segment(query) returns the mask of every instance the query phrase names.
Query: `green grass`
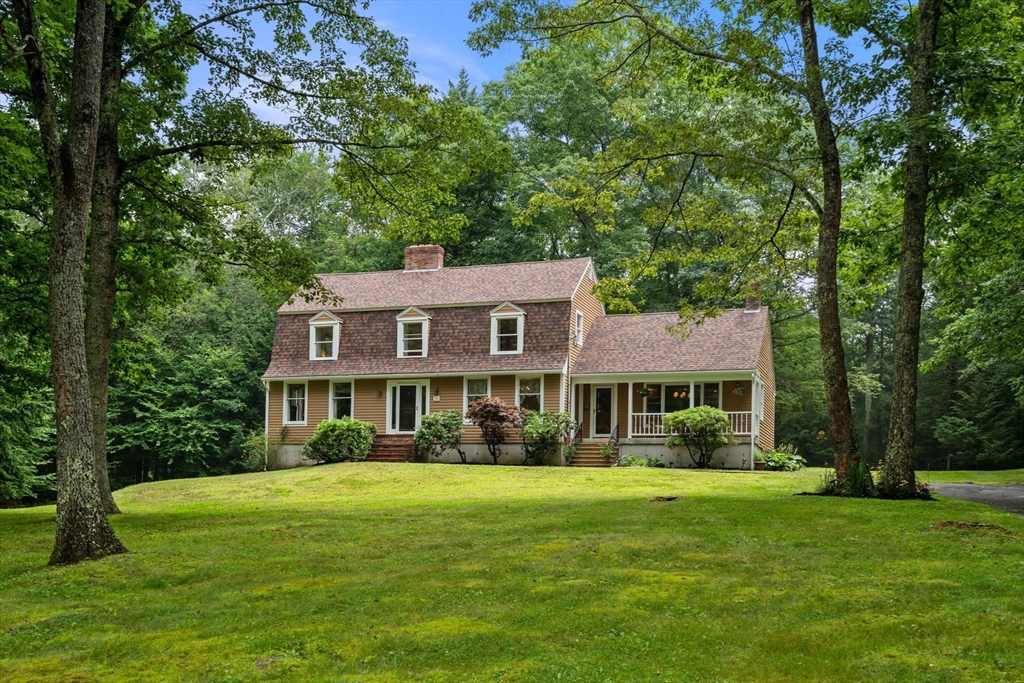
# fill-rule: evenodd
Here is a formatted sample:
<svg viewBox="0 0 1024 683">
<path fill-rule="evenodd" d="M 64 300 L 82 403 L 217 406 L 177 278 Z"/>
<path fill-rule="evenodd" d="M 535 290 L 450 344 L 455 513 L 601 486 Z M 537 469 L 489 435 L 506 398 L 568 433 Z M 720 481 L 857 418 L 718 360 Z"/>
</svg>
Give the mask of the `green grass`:
<svg viewBox="0 0 1024 683">
<path fill-rule="evenodd" d="M 972 471 L 964 470 L 921 472 L 916 473 L 918 480 L 934 483 L 959 483 L 970 482 L 978 484 L 1009 484 L 1024 485 L 1024 468 L 1014 470 L 986 471 Z"/>
<path fill-rule="evenodd" d="M 1024 675 L 1024 519 L 960 500 L 898 502 L 793 496 L 814 487 L 820 474 L 697 472 L 640 468 L 603 470 L 469 466 L 360 464 L 143 485 L 116 494 L 125 514 L 112 522 L 133 553 L 65 568 L 45 567 L 52 540 L 53 507 L 0 511 L 0 677 L 2 681 L 526 681 L 1021 681 Z M 1004 527 L 996 530 L 929 529 L 943 520 L 975 521 Z M 648 502 L 654 495 L 679 495 L 673 502 Z"/>
</svg>

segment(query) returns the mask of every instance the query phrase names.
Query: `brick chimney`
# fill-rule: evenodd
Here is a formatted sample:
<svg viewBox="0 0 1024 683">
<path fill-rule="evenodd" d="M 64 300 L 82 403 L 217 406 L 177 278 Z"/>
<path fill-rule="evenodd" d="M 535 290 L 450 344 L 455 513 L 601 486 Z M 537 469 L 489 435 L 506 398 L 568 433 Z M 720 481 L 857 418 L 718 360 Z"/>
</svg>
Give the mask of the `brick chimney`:
<svg viewBox="0 0 1024 683">
<path fill-rule="evenodd" d="M 761 296 L 759 294 L 755 296 L 747 296 L 745 299 L 745 312 L 759 312 L 761 308 Z"/>
<path fill-rule="evenodd" d="M 443 268 L 444 262 L 444 248 L 438 245 L 422 245 L 409 246 L 405 248 L 405 272 L 416 271 L 435 271 Z"/>
</svg>

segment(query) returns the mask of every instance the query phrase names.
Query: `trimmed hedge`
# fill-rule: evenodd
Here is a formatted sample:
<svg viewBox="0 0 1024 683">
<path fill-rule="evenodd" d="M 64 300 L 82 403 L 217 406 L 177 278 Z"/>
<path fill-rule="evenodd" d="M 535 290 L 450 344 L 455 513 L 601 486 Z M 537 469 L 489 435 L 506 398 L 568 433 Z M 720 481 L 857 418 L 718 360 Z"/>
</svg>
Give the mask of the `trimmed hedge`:
<svg viewBox="0 0 1024 683">
<path fill-rule="evenodd" d="M 364 461 L 368 457 L 371 445 L 376 435 L 376 427 L 373 423 L 364 422 L 347 417 L 331 420 L 320 423 L 315 432 L 305 443 L 302 450 L 303 456 L 318 463 L 333 463 L 351 461 Z"/>
</svg>

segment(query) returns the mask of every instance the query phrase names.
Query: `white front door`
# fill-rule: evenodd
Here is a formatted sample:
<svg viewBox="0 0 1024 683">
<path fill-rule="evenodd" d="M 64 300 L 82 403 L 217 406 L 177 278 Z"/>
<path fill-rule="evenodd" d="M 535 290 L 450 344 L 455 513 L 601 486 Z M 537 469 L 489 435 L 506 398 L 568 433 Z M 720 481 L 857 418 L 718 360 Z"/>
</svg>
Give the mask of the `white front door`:
<svg viewBox="0 0 1024 683">
<path fill-rule="evenodd" d="M 410 434 L 415 432 L 420 423 L 422 415 L 427 413 L 429 387 L 428 382 L 420 381 L 389 381 L 388 386 L 387 423 L 387 434 Z"/>
</svg>

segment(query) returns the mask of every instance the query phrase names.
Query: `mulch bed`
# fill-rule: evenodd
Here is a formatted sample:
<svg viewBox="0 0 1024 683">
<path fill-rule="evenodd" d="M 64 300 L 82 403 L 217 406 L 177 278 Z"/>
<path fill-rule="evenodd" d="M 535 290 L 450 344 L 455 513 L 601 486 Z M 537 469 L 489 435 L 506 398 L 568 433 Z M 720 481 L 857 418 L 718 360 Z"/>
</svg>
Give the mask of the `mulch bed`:
<svg viewBox="0 0 1024 683">
<path fill-rule="evenodd" d="M 943 521 L 932 526 L 928 530 L 937 531 L 946 529 L 967 530 L 978 530 L 993 531 L 1001 533 L 1011 534 L 1011 531 L 1003 527 L 996 525 L 984 523 L 964 521 Z"/>
</svg>

